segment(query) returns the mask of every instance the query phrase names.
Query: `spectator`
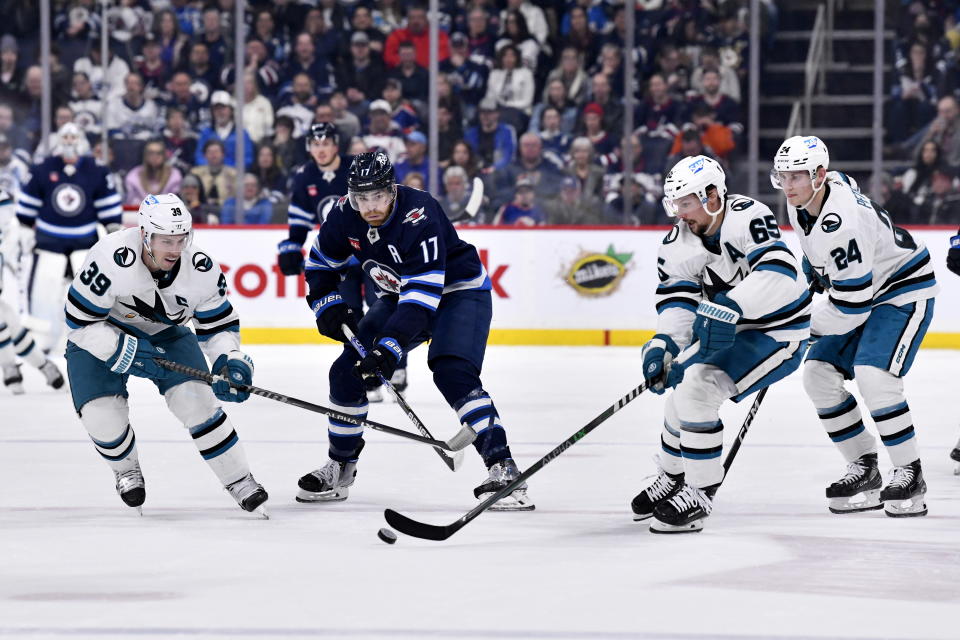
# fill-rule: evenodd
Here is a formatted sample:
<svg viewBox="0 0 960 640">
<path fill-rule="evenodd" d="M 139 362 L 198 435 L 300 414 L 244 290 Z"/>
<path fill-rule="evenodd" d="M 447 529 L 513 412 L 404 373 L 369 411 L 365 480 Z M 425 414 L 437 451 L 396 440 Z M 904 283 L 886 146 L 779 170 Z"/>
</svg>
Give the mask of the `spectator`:
<svg viewBox="0 0 960 640">
<path fill-rule="evenodd" d="M 455 166 L 462 168 L 465 172 L 469 180 L 472 180 L 481 174 L 481 169 L 479 165 L 479 160 L 472 148 L 467 142 L 460 140 L 455 142 L 452 148 L 449 167 Z"/>
<path fill-rule="evenodd" d="M 436 86 L 438 99 L 438 103 L 444 104 L 450 111 L 453 116 L 457 121 L 462 123 L 464 121 L 463 114 L 464 113 L 461 101 L 459 97 L 454 91 L 451 83 L 445 74 L 439 73 L 437 79 Z"/>
<path fill-rule="evenodd" d="M 407 175 L 415 172 L 421 174 L 421 176 L 429 176 L 429 161 L 427 157 L 427 138 L 422 132 L 414 131 L 407 134 L 406 139 L 406 157 L 394 166 L 397 181 L 402 183 Z M 425 178 L 426 189 L 430 190 L 429 180 Z"/>
<path fill-rule="evenodd" d="M 15 150 L 28 150 L 29 145 L 25 133 L 22 128 L 14 126 L 14 111 L 11 105 L 4 103 L 0 103 L 0 134 L 4 135 Z M 23 156 L 29 160 L 29 155 Z"/>
<path fill-rule="evenodd" d="M 249 39 L 244 46 L 244 65 L 243 72 L 253 74 L 259 92 L 271 99 L 275 98 L 280 86 L 282 68 L 270 58 L 265 44 L 257 39 Z M 220 74 L 220 84 L 232 92 L 236 82 L 235 65 L 231 63 L 223 67 Z"/>
<path fill-rule="evenodd" d="M 471 59 L 470 55 L 468 37 L 461 33 L 455 33 L 450 36 L 450 57 L 439 64 L 439 70 L 446 75 L 452 86 L 454 93 L 468 106 L 467 117 L 471 119 L 475 113 L 475 109 L 484 95 L 489 71 L 488 67 Z"/>
<path fill-rule="evenodd" d="M 189 60 L 182 70 L 187 72 L 192 79 L 191 85 L 196 84 L 201 85 L 204 98 L 213 92 L 221 88 L 220 67 L 215 67 L 211 65 L 209 48 L 204 42 L 200 41 L 191 44 L 189 51 Z"/>
<path fill-rule="evenodd" d="M 589 83 L 589 79 L 582 67 L 582 54 L 574 47 L 567 46 L 561 53 L 559 65 L 549 73 L 543 99 L 546 102 L 550 85 L 556 80 L 560 80 L 565 88 L 567 101 L 575 105 L 581 105 L 586 98 Z"/>
<path fill-rule="evenodd" d="M 399 63 L 389 72 L 388 78 L 399 80 L 402 90 L 402 95 L 408 99 L 424 103 L 428 100 L 429 82 L 429 76 L 427 70 L 416 62 L 416 51 L 413 42 L 403 42 L 399 44 L 398 53 Z"/>
<path fill-rule="evenodd" d="M 24 86 L 21 96 L 20 119 L 20 125 L 27 135 L 28 144 L 33 148 L 39 143 L 41 132 L 41 113 L 43 78 L 43 72 L 39 66 L 35 65 L 27 68 L 24 78 Z"/>
<path fill-rule="evenodd" d="M 662 173 L 664 164 L 679 131 L 678 126 L 681 115 L 681 106 L 670 97 L 666 80 L 659 73 L 649 77 L 646 98 L 638 105 L 635 123 L 641 136 L 641 141 L 646 151 L 645 157 L 653 172 Z"/>
<path fill-rule="evenodd" d="M 591 142 L 595 156 L 595 161 L 599 163 L 602 167 L 607 168 L 615 165 L 618 159 L 617 152 L 617 143 L 615 134 L 604 127 L 604 107 L 592 101 L 583 108 L 583 119 L 584 125 L 582 135 Z"/>
<path fill-rule="evenodd" d="M 511 125 L 499 122 L 500 115 L 498 106 L 495 100 L 486 98 L 479 104 L 479 125 L 469 128 L 465 134 L 465 140 L 482 163 L 485 173 L 503 169 L 512 161 L 516 146 L 516 131 Z M 454 159 L 456 159 L 456 149 L 454 149 Z"/>
<path fill-rule="evenodd" d="M 547 215 L 547 223 L 553 225 L 595 225 L 603 222 L 603 204 L 601 200 L 587 196 L 582 192 L 579 181 L 571 176 L 566 176 L 562 180 L 558 197 L 546 202 L 544 208 Z"/>
<path fill-rule="evenodd" d="M 65 60 L 71 64 L 84 55 L 89 45 L 89 40 L 93 34 L 99 34 L 101 30 L 101 13 L 96 10 L 91 11 L 92 3 L 85 7 L 80 3 L 59 3 L 62 8 L 54 17 L 52 28 L 52 36 L 65 54 Z"/>
<path fill-rule="evenodd" d="M 934 169 L 931 180 L 929 192 L 921 204 L 916 210 L 917 217 L 911 221 L 903 221 L 904 224 L 919 224 L 928 225 L 943 224 L 954 225 L 960 218 L 960 195 L 955 187 L 957 168 L 944 164 L 940 164 Z"/>
<path fill-rule="evenodd" d="M 908 224 L 916 218 L 916 205 L 907 194 L 895 188 L 894 180 L 886 171 L 872 177 L 870 193 L 872 197 L 891 217 L 895 224 Z"/>
<path fill-rule="evenodd" d="M 277 34 L 277 30 L 276 23 L 273 12 L 268 8 L 261 8 L 256 13 L 254 24 L 254 32 L 253 37 L 263 42 L 267 50 L 269 59 L 273 60 L 276 64 L 281 65 L 285 62 L 289 54 L 289 43 Z"/>
<path fill-rule="evenodd" d="M 481 7 L 475 7 L 469 11 L 467 24 L 468 28 L 467 32 L 470 59 L 489 68 L 493 66 L 495 51 L 495 39 L 490 24 L 490 15 Z"/>
<path fill-rule="evenodd" d="M 702 76 L 706 69 L 716 69 L 720 75 L 720 92 L 729 97 L 737 103 L 741 102 L 740 80 L 736 72 L 728 66 L 722 65 L 718 50 L 714 47 L 704 47 L 701 52 L 700 61 L 700 66 L 693 71 L 690 80 L 691 89 L 699 93 L 703 93 Z"/>
<path fill-rule="evenodd" d="M 507 0 L 506 7 L 500 14 L 500 21 L 506 31 L 506 26 L 509 22 L 509 12 L 514 11 L 520 13 L 523 17 L 526 29 L 537 41 L 541 45 L 546 44 L 549 36 L 548 25 L 543 9 L 528 0 Z"/>
<path fill-rule="evenodd" d="M 244 127 L 254 144 L 258 144 L 272 132 L 274 119 L 273 106 L 267 98 L 260 94 L 254 74 L 247 70 L 244 74 L 244 88 L 246 100 L 243 109 L 243 121 Z"/>
<path fill-rule="evenodd" d="M 623 180 L 621 174 L 615 182 L 613 190 L 607 195 L 604 211 L 604 224 L 639 225 L 660 225 L 673 224 L 674 220 L 666 216 L 659 200 L 653 195 L 657 192 L 655 183 L 646 174 L 634 174 L 632 180 L 627 180 L 627 187 L 622 186 Z M 631 192 L 631 211 L 624 216 L 624 188 L 629 188 Z"/>
<path fill-rule="evenodd" d="M 572 143 L 570 149 L 570 161 L 566 168 L 565 174 L 576 179 L 582 199 L 594 200 L 599 203 L 602 199 L 605 173 L 604 169 L 595 162 L 594 146 L 588 137 L 578 137 Z"/>
<path fill-rule="evenodd" d="M 520 11 L 510 10 L 505 12 L 506 18 L 503 23 L 504 27 L 503 36 L 496 42 L 495 49 L 498 55 L 504 47 L 511 45 L 517 49 L 519 57 L 517 66 L 522 66 L 536 73 L 541 46 L 536 37 L 532 35 L 528 29 L 524 16 Z"/>
<path fill-rule="evenodd" d="M 198 96 L 193 93 L 191 85 L 192 81 L 190 75 L 184 70 L 173 74 L 167 86 L 167 93 L 162 102 L 162 110 L 165 118 L 167 112 L 172 109 L 180 110 L 193 130 L 198 131 L 210 122 L 210 109 Z"/>
<path fill-rule="evenodd" d="M 95 141 L 93 146 L 92 155 L 97 165 L 109 168 L 115 167 L 115 158 L 113 150 L 109 143 L 107 143 L 106 150 L 107 161 L 104 161 L 103 142 L 102 138 Z M 116 191 L 122 202 L 124 195 L 124 186 L 122 176 L 119 172 L 110 170 L 109 173 L 109 178 L 116 187 Z"/>
<path fill-rule="evenodd" d="M 195 223 L 216 224 L 219 220 L 219 207 L 207 202 L 200 179 L 195 174 L 188 174 L 183 177 L 179 195 L 188 208 Z"/>
<path fill-rule="evenodd" d="M 198 153 L 195 157 L 195 164 L 199 166 L 206 163 L 206 142 L 213 139 L 223 142 L 226 148 L 225 153 L 225 164 L 229 167 L 234 167 L 236 163 L 235 152 L 237 134 L 234 121 L 234 105 L 233 98 L 224 91 L 216 91 L 211 98 L 211 105 L 213 120 L 211 125 L 201 130 L 198 142 L 199 149 L 203 150 L 203 154 Z M 245 130 L 243 134 L 244 166 L 250 166 L 253 161 L 253 143 Z M 208 197 L 212 197 L 207 189 Z"/>
<path fill-rule="evenodd" d="M 401 43 L 409 41 L 414 44 L 416 55 L 416 63 L 425 68 L 429 66 L 429 35 L 426 9 L 421 5 L 414 3 L 407 6 L 407 23 L 405 28 L 394 29 L 387 37 L 384 50 L 384 60 L 389 69 L 400 65 L 399 47 Z M 441 29 L 438 33 L 438 61 L 446 60 L 449 56 L 449 40 L 446 32 Z"/>
<path fill-rule="evenodd" d="M 335 125 L 340 133 L 341 141 L 341 145 L 345 150 L 349 143 L 349 141 L 361 131 L 361 124 L 359 119 L 355 114 L 348 110 L 348 102 L 343 92 L 337 91 L 332 94 L 330 98 L 329 104 L 332 114 L 332 121 Z"/>
<path fill-rule="evenodd" d="M 181 66 L 184 49 L 189 40 L 181 31 L 179 23 L 174 13 L 167 8 L 157 13 L 157 28 L 156 33 L 161 47 L 160 58 L 168 71 Z"/>
<path fill-rule="evenodd" d="M 914 166 L 906 171 L 901 178 L 901 189 L 917 207 L 923 202 L 929 191 L 933 172 L 942 162 L 941 151 L 937 143 L 928 139 L 921 147 L 916 159 Z"/>
<path fill-rule="evenodd" d="M 200 179 L 208 204 L 218 206 L 235 190 L 236 178 L 236 169 L 225 164 L 226 151 L 224 143 L 220 139 L 210 138 L 204 142 L 203 148 L 204 161 L 202 165 L 194 168 L 191 173 Z"/>
<path fill-rule="evenodd" d="M 257 148 L 256 163 L 252 170 L 268 194 L 269 199 L 275 203 L 283 200 L 287 191 L 287 174 L 280 166 L 273 148 L 269 143 L 264 143 Z"/>
<path fill-rule="evenodd" d="M 687 107 L 687 113 L 693 114 L 701 105 L 705 105 L 715 112 L 717 121 L 731 128 L 735 135 L 743 132 L 740 105 L 731 98 L 720 91 L 721 78 L 718 69 L 706 69 L 702 75 L 702 93 L 688 100 Z"/>
<path fill-rule="evenodd" d="M 692 124 L 685 125 L 685 130 L 692 127 L 700 133 L 703 145 L 722 163 L 726 161 L 735 147 L 735 142 L 731 128 L 716 122 L 715 114 L 709 106 L 701 103 L 692 114 Z M 675 154 L 680 152 L 682 143 L 681 134 L 677 134 L 669 154 Z"/>
<path fill-rule="evenodd" d="M 143 78 L 137 73 L 129 73 L 125 81 L 126 91 L 122 96 L 115 97 L 108 102 L 106 117 L 106 125 L 111 135 L 131 139 L 145 140 L 154 137 L 157 133 L 157 128 L 159 120 L 159 109 L 154 101 L 145 97 Z"/>
<path fill-rule="evenodd" d="M 386 35 L 374 25 L 372 14 L 368 7 L 361 5 L 357 5 L 354 9 L 351 19 L 351 24 L 353 36 L 361 33 L 367 36 L 369 47 L 382 61 L 382 55 L 385 45 Z M 354 39 L 351 36 L 351 45 Z"/>
<path fill-rule="evenodd" d="M 724 10 L 726 14 L 722 15 L 716 29 L 716 38 L 721 59 L 724 63 L 735 71 L 741 80 L 746 77 L 749 39 L 747 35 L 745 25 L 738 19 L 736 6 L 727 5 Z"/>
<path fill-rule="evenodd" d="M 413 171 L 408 173 L 401 183 L 402 184 L 422 191 L 425 190 L 425 178 L 423 173 L 417 171 Z"/>
<path fill-rule="evenodd" d="M 309 33 L 303 32 L 296 36 L 294 48 L 294 54 L 289 60 L 281 75 L 285 81 L 293 81 L 297 74 L 304 73 L 309 77 L 316 87 L 316 93 L 322 95 L 329 95 L 333 90 L 334 75 L 328 61 L 317 55 L 316 48 L 313 38 Z"/>
<path fill-rule="evenodd" d="M 92 85 L 85 73 L 78 72 L 73 75 L 71 98 L 68 104 L 74 113 L 74 121 L 83 131 L 88 136 L 100 135 L 101 129 L 102 101 L 94 94 Z"/>
<path fill-rule="evenodd" d="M 899 142 L 908 138 L 936 117 L 936 105 L 938 80 L 935 76 L 935 63 L 931 58 L 927 48 L 922 42 L 914 42 L 909 49 L 909 58 L 900 71 L 899 82 L 892 87 L 890 108 L 888 112 L 888 138 L 893 142 Z"/>
<path fill-rule="evenodd" d="M 278 115 L 275 122 L 272 144 L 282 167 L 295 167 L 301 165 L 306 159 L 306 150 L 303 141 L 292 137 L 296 126 L 290 116 Z"/>
<path fill-rule="evenodd" d="M 203 32 L 198 41 L 206 45 L 209 55 L 210 66 L 216 69 L 221 69 L 227 61 L 232 52 L 222 28 L 220 9 L 209 5 L 202 13 Z"/>
<path fill-rule="evenodd" d="M 298 72 L 293 78 L 289 89 L 279 102 L 279 107 L 276 112 L 278 116 L 283 115 L 290 117 L 296 126 L 293 137 L 300 138 L 305 134 L 313 120 L 315 111 L 319 101 L 314 89 L 313 80 L 307 72 Z"/>
<path fill-rule="evenodd" d="M 30 178 L 30 166 L 15 154 L 12 144 L 5 134 L 0 133 L 0 188 L 4 189 L 8 194 L 18 194 L 22 186 L 26 185 Z"/>
<path fill-rule="evenodd" d="M 566 89 L 559 77 L 548 82 L 544 92 L 544 101 L 535 106 L 532 113 L 529 130 L 535 133 L 540 131 L 542 124 L 542 115 L 546 109 L 556 109 L 560 119 L 560 128 L 564 134 L 571 134 L 575 129 L 578 111 L 576 105 L 568 99 Z"/>
<path fill-rule="evenodd" d="M 490 73 L 485 100 L 497 102 L 502 120 L 520 131 L 525 131 L 531 114 L 535 83 L 532 72 L 527 68 L 520 66 L 519 52 L 514 45 L 506 45 L 497 53 L 497 67 Z"/>
<path fill-rule="evenodd" d="M 664 174 L 670 171 L 676 163 L 686 157 L 691 157 L 701 155 L 709 157 L 716 160 L 712 153 L 704 146 L 699 130 L 692 126 L 688 126 L 679 134 L 680 138 L 680 146 L 679 150 L 668 157 L 664 169 Z"/>
<path fill-rule="evenodd" d="M 365 108 L 367 101 L 375 99 L 381 95 L 386 77 L 385 67 L 381 55 L 377 52 L 372 51 L 371 40 L 365 31 L 354 32 L 351 38 L 349 54 L 338 67 L 338 87 L 345 90 L 347 99 L 350 105 L 361 105 Z"/>
<path fill-rule="evenodd" d="M 561 129 L 561 117 L 557 109 L 553 106 L 549 106 L 542 111 L 540 126 L 539 135 L 543 143 L 545 154 L 551 154 L 557 158 L 561 158 L 565 157 L 570 148 L 572 141 L 572 137 Z"/>
<path fill-rule="evenodd" d="M 353 156 L 370 151 L 370 149 L 361 137 L 354 137 L 350 142 L 347 155 Z"/>
<path fill-rule="evenodd" d="M 168 157 L 173 166 L 177 167 L 182 174 L 186 174 L 193 165 L 197 144 L 196 133 L 190 128 L 184 112 L 177 108 L 172 108 L 166 111 L 166 127 L 163 132 L 163 137 Z"/>
<path fill-rule="evenodd" d="M 544 224 L 546 219 L 544 212 L 537 202 L 537 195 L 531 180 L 524 178 L 517 182 L 511 201 L 501 207 L 494 219 L 493 224 L 498 225 L 523 226 L 535 226 Z"/>
<path fill-rule="evenodd" d="M 620 96 L 624 96 L 624 74 L 622 64 L 622 56 L 621 49 L 613 44 L 607 43 L 601 47 L 599 59 L 594 71 L 591 73 L 601 73 L 607 76 L 609 83 L 614 94 Z"/>
<path fill-rule="evenodd" d="M 264 194 L 257 176 L 248 172 L 244 177 L 243 184 L 243 212 L 241 217 L 237 215 L 236 197 L 232 197 L 225 200 L 221 209 L 220 225 L 247 224 L 261 225 L 270 223 L 273 211 L 272 203 Z"/>
<path fill-rule="evenodd" d="M 374 100 L 370 107 L 368 132 L 362 139 L 369 149 L 379 148 L 385 151 L 393 164 L 398 163 L 406 149 L 401 137 L 402 133 L 401 129 L 391 118 L 391 105 L 385 100 Z"/>
<path fill-rule="evenodd" d="M 518 158 L 504 169 L 495 175 L 497 190 L 493 195 L 496 202 L 504 202 L 510 198 L 519 180 L 526 179 L 535 188 L 539 201 L 556 196 L 562 176 L 563 167 L 559 159 L 544 157 L 541 139 L 537 135 L 529 132 L 520 136 Z"/>
<path fill-rule="evenodd" d="M 307 12 L 304 29 L 313 39 L 318 56 L 331 63 L 335 62 L 339 56 L 345 42 L 342 37 L 349 27 L 346 17 L 341 6 L 337 5 L 336 0 L 324 0 L 319 7 L 312 7 Z"/>
<path fill-rule="evenodd" d="M 7 102 L 15 100 L 21 86 L 23 77 L 22 69 L 18 66 L 19 56 L 19 48 L 15 38 L 9 34 L 5 34 L 0 40 L 0 100 Z"/>
<path fill-rule="evenodd" d="M 33 164 L 40 164 L 59 143 L 59 139 L 58 132 L 64 125 L 70 122 L 74 122 L 74 113 L 70 107 L 65 105 L 57 108 L 55 111 L 51 129 L 45 144 L 39 142 L 33 155 Z M 87 140 L 83 140 L 80 145 L 90 149 Z"/>
<path fill-rule="evenodd" d="M 136 64 L 136 69 L 143 78 L 145 86 L 152 97 L 165 87 L 169 76 L 169 67 L 165 65 L 162 59 L 162 46 L 156 37 L 150 34 L 143 44 L 142 57 Z"/>
<path fill-rule="evenodd" d="M 589 27 L 593 31 L 597 33 L 605 33 L 608 29 L 608 19 L 606 13 L 608 7 L 603 3 L 598 3 L 593 0 L 575 0 L 575 4 L 584 10 L 587 14 Z M 559 29 L 561 33 L 568 33 L 570 25 L 570 13 L 568 10 L 563 16 L 560 22 Z M 618 4 L 618 8 L 623 6 Z"/>
<path fill-rule="evenodd" d="M 612 132 L 623 131 L 623 107 L 618 98 L 613 95 L 609 80 L 606 75 L 598 73 L 591 77 L 591 101 L 602 107 L 604 115 L 602 125 L 605 130 Z M 642 122 L 635 118 L 635 123 Z"/>
<path fill-rule="evenodd" d="M 115 55 L 108 49 L 108 58 L 106 74 L 104 77 L 103 66 L 100 57 L 100 34 L 95 32 L 90 42 L 89 56 L 78 59 L 74 64 L 73 71 L 85 73 L 93 85 L 94 91 L 100 98 L 105 100 L 120 95 L 124 92 L 124 81 L 131 69 L 123 59 Z"/>
<path fill-rule="evenodd" d="M 398 4 L 397 0 L 375 0 L 374 4 L 375 8 L 371 15 L 375 26 L 382 32 L 387 35 L 400 28 L 403 23 L 403 16 Z"/>
<path fill-rule="evenodd" d="M 670 95 L 678 100 L 687 93 L 690 87 L 689 77 L 690 73 L 685 60 L 677 47 L 667 44 L 659 48 L 656 59 L 657 73 L 662 76 L 667 86 L 667 90 Z"/>
<path fill-rule="evenodd" d="M 466 215 L 465 209 L 472 191 L 469 178 L 463 168 L 458 166 L 450 166 L 443 174 L 443 195 L 437 198 L 446 215 L 452 222 L 469 221 L 469 216 Z"/>
<path fill-rule="evenodd" d="M 129 171 L 124 180 L 126 197 L 125 204 L 139 206 L 143 199 L 149 194 L 177 193 L 180 188 L 182 177 L 180 171 L 167 162 L 165 144 L 162 140 L 154 139 L 145 144 L 143 150 L 142 163 Z"/>
<path fill-rule="evenodd" d="M 202 32 L 202 13 L 199 7 L 192 3 L 188 3 L 187 0 L 170 0 L 181 31 L 186 35 L 191 37 Z"/>
<path fill-rule="evenodd" d="M 588 65 L 592 65 L 597 59 L 599 51 L 599 40 L 589 26 L 586 13 L 582 7 L 574 6 L 568 11 L 569 21 L 569 30 L 562 34 L 566 43 L 578 51 L 581 57 Z"/>
</svg>

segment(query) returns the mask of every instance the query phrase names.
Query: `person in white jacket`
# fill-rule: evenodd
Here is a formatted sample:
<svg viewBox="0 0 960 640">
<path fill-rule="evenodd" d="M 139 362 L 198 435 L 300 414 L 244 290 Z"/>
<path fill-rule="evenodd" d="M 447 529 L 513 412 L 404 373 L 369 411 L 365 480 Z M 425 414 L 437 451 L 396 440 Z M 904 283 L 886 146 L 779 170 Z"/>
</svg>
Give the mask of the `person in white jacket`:
<svg viewBox="0 0 960 640">
<path fill-rule="evenodd" d="M 506 45 L 499 52 L 497 58 L 497 67 L 490 74 L 487 85 L 487 91 L 485 99 L 495 101 L 500 108 L 501 118 L 506 122 L 513 125 L 518 130 L 526 130 L 526 124 L 531 113 L 535 89 L 535 81 L 531 70 L 520 65 L 520 53 L 514 45 Z"/>
</svg>

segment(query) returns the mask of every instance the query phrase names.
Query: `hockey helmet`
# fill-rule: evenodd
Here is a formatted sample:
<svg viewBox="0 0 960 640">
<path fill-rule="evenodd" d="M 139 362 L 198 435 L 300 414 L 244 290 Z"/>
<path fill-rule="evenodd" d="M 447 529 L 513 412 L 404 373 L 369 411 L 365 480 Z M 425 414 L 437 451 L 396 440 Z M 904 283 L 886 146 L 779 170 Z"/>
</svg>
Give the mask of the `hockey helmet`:
<svg viewBox="0 0 960 640">
<path fill-rule="evenodd" d="M 189 247 L 192 241 L 193 234 L 192 225 L 192 217 L 185 203 L 176 194 L 169 193 L 156 195 L 147 195 L 142 201 L 138 210 L 138 219 L 140 228 L 145 232 L 143 241 L 146 249 L 150 252 L 154 236 L 165 236 L 186 234 L 186 241 L 182 249 Z"/>
<path fill-rule="evenodd" d="M 313 140 L 322 140 L 329 137 L 336 145 L 339 145 L 339 134 L 336 126 L 331 123 L 313 123 L 310 127 L 305 139 L 306 150 L 310 152 L 310 145 Z"/>
<path fill-rule="evenodd" d="M 782 143 L 774 158 L 773 167 L 770 174 L 771 182 L 776 189 L 783 189 L 780 177 L 780 172 L 797 171 L 807 170 L 811 181 L 815 181 L 818 169 L 822 167 L 827 171 L 829 167 L 829 152 L 822 140 L 815 136 L 793 136 Z"/>
<path fill-rule="evenodd" d="M 692 157 L 685 157 L 676 164 L 668 174 L 664 182 L 664 196 L 662 200 L 665 211 L 671 216 L 676 216 L 678 212 L 675 200 L 687 195 L 696 195 L 709 215 L 716 216 L 723 210 L 722 206 L 716 211 L 711 211 L 707 208 L 708 196 L 708 188 L 713 187 L 717 190 L 717 194 L 722 202 L 727 192 L 724 172 L 717 160 L 701 155 Z"/>
<path fill-rule="evenodd" d="M 56 135 L 56 139 L 52 153 L 58 157 L 76 158 L 89 153 L 90 149 L 89 143 L 85 135 L 78 125 L 72 122 L 68 122 L 61 126 Z"/>
<path fill-rule="evenodd" d="M 349 170 L 348 179 L 348 194 L 350 203 L 353 208 L 360 211 L 354 194 L 386 190 L 390 190 L 395 197 L 396 193 L 395 173 L 393 166 L 387 154 L 382 150 L 360 153 L 354 157 Z"/>
</svg>

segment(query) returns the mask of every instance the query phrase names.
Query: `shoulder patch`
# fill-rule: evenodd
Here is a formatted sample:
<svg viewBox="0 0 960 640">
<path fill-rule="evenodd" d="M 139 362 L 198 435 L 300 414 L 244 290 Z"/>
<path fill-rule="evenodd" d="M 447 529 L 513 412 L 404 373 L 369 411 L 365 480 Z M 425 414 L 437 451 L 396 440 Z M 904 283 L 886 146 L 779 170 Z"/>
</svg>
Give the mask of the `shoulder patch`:
<svg viewBox="0 0 960 640">
<path fill-rule="evenodd" d="M 136 252 L 129 247 L 123 246 L 116 250 L 113 255 L 114 262 L 121 267 L 129 267 L 133 265 L 136 259 Z"/>
<path fill-rule="evenodd" d="M 826 214 L 820 222 L 820 226 L 824 232 L 829 233 L 836 231 L 841 227 L 842 221 L 839 215 L 833 212 Z"/>
<path fill-rule="evenodd" d="M 409 223 L 414 226 L 427 219 L 427 217 L 424 212 L 424 207 L 418 207 L 420 208 L 413 209 L 407 212 L 402 222 L 403 223 Z"/>
<path fill-rule="evenodd" d="M 192 264 L 197 271 L 203 272 L 207 272 L 211 270 L 213 266 L 213 262 L 204 252 L 196 252 L 192 258 Z"/>
<path fill-rule="evenodd" d="M 679 234 L 679 225 L 674 225 L 668 233 L 663 239 L 662 244 L 669 244 L 675 241 Z"/>
</svg>

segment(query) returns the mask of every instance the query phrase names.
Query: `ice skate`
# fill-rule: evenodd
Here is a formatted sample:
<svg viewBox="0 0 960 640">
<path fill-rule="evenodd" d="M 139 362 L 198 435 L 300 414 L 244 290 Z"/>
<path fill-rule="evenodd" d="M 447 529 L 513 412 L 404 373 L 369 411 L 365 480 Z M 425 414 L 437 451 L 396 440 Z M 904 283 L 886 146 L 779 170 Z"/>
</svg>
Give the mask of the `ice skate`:
<svg viewBox="0 0 960 640">
<path fill-rule="evenodd" d="M 848 464 L 845 476 L 830 485 L 826 490 L 826 496 L 829 500 L 829 509 L 832 513 L 839 514 L 853 513 L 883 508 L 880 493 L 882 478 L 877 466 L 877 453 L 869 453 Z"/>
<path fill-rule="evenodd" d="M 6 364 L 2 366 L 3 381 L 5 386 L 15 395 L 20 395 L 24 394 L 24 389 L 22 384 L 23 378 L 18 364 Z"/>
<path fill-rule="evenodd" d="M 683 487 L 684 473 L 670 474 L 660 468 L 652 483 L 634 497 L 631 503 L 631 508 L 634 514 L 633 521 L 642 521 L 651 517 L 656 506 L 674 496 Z"/>
<path fill-rule="evenodd" d="M 926 486 L 922 473 L 921 465 L 919 459 L 903 467 L 895 467 L 892 472 L 892 478 L 879 494 L 887 516 L 892 517 L 908 517 L 923 516 L 927 514 L 927 507 L 924 497 Z"/>
<path fill-rule="evenodd" d="M 125 504 L 130 507 L 137 509 L 138 513 L 142 515 L 142 506 L 145 501 L 145 482 L 138 462 L 131 468 L 122 472 L 114 471 L 117 493 Z"/>
<path fill-rule="evenodd" d="M 408 388 L 407 376 L 407 372 L 406 368 L 395 370 L 390 380 L 391 383 L 397 392 L 403 392 Z"/>
<path fill-rule="evenodd" d="M 660 502 L 653 510 L 654 519 L 650 526 L 650 532 L 666 534 L 700 532 L 703 527 L 703 521 L 712 511 L 712 497 L 716 490 L 716 486 L 700 489 L 684 483 L 679 490 L 670 499 Z"/>
<path fill-rule="evenodd" d="M 47 384 L 54 389 L 59 389 L 63 387 L 64 383 L 64 379 L 58 367 L 52 362 L 52 361 L 48 360 L 38 369 L 45 376 Z"/>
<path fill-rule="evenodd" d="M 960 475 L 960 441 L 959 439 L 954 448 L 950 454 L 950 458 L 957 463 L 954 469 L 954 475 Z"/>
<path fill-rule="evenodd" d="M 264 488 L 253 477 L 249 472 L 246 476 L 224 487 L 245 511 L 258 514 L 264 519 L 270 519 L 264 505 L 268 498 L 268 495 Z"/>
<path fill-rule="evenodd" d="M 512 459 L 508 458 L 489 466 L 489 476 L 486 481 L 474 489 L 475 498 L 482 501 L 506 486 L 520 476 L 520 471 Z M 535 509 L 535 505 L 529 498 L 527 494 L 527 485 L 525 481 L 509 494 L 503 497 L 490 507 L 490 511 L 527 511 Z"/>
</svg>

